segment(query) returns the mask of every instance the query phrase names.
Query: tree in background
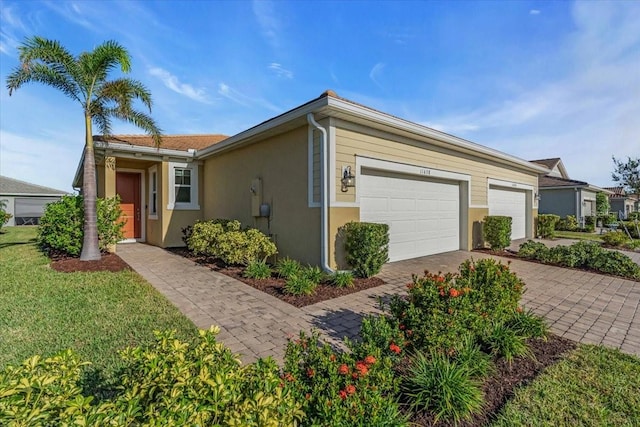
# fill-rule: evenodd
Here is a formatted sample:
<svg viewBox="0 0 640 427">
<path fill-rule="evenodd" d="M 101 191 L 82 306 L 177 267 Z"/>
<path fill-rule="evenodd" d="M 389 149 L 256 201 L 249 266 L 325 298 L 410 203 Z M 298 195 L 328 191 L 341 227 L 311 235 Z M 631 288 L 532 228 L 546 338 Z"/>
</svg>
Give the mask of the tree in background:
<svg viewBox="0 0 640 427">
<path fill-rule="evenodd" d="M 634 158 L 628 157 L 627 162 L 618 161 L 614 156 L 613 160 L 615 168 L 612 174 L 612 178 L 615 182 L 619 182 L 625 189 L 629 193 L 636 194 L 640 194 L 640 158 Z"/>
<path fill-rule="evenodd" d="M 603 192 L 598 192 L 596 195 L 596 211 L 598 216 L 605 215 L 609 213 L 610 208 L 610 204 L 608 195 Z"/>
<path fill-rule="evenodd" d="M 151 135 L 156 145 L 161 144 L 161 130 L 150 116 L 133 108 L 133 101 L 140 100 L 151 111 L 152 102 L 150 93 L 144 85 L 138 81 L 127 78 L 117 78 L 113 80 L 107 80 L 109 72 L 119 66 L 122 73 L 130 73 L 131 59 L 127 50 L 115 41 L 108 41 L 98 46 L 92 51 L 74 56 L 58 42 L 36 36 L 28 39 L 18 47 L 20 64 L 7 78 L 7 87 L 10 95 L 24 84 L 34 82 L 44 84 L 57 89 L 81 105 L 84 114 L 86 134 L 83 161 L 84 233 L 81 260 L 97 260 L 101 258 L 98 242 L 96 206 L 97 189 L 92 124 L 96 125 L 102 135 L 108 137 L 111 133 L 111 122 L 113 118 L 119 119 L 135 125 Z"/>
</svg>

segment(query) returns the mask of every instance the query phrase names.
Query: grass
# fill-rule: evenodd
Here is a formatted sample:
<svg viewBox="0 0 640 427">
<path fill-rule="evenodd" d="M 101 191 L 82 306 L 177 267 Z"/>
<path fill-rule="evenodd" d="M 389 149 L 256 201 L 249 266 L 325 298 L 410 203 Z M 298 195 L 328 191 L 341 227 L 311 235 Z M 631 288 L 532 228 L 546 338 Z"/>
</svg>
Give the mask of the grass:
<svg viewBox="0 0 640 427">
<path fill-rule="evenodd" d="M 58 273 L 50 268 L 48 258 L 38 251 L 35 243 L 36 227 L 6 227 L 0 235 L 0 369 L 8 364 L 17 364 L 36 354 L 48 356 L 70 347 L 79 354 L 82 359 L 93 362 L 95 368 L 108 378 L 121 366 L 117 351 L 128 346 L 143 344 L 153 340 L 153 330 L 176 329 L 179 337 L 185 339 L 197 336 L 196 327 L 149 284 L 135 272 Z"/>
<path fill-rule="evenodd" d="M 640 359 L 605 347 L 583 345 L 534 380 L 532 384 L 517 391 L 513 399 L 504 406 L 492 427 L 529 426 L 640 426 Z"/>
<path fill-rule="evenodd" d="M 563 238 L 572 239 L 587 240 L 599 242 L 603 242 L 602 241 L 601 235 L 592 233 L 571 231 L 555 231 L 554 234 L 555 238 Z"/>
</svg>

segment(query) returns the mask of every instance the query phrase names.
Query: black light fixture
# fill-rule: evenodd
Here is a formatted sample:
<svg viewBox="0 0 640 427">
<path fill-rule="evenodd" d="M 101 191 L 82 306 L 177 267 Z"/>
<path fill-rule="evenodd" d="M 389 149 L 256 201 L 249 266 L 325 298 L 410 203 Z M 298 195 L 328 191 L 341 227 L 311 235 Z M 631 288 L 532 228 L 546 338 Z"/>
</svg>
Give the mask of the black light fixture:
<svg viewBox="0 0 640 427">
<path fill-rule="evenodd" d="M 341 191 L 343 192 L 347 192 L 349 187 L 355 187 L 355 177 L 352 173 L 351 170 L 351 166 L 343 166 L 343 175 L 341 181 Z"/>
</svg>

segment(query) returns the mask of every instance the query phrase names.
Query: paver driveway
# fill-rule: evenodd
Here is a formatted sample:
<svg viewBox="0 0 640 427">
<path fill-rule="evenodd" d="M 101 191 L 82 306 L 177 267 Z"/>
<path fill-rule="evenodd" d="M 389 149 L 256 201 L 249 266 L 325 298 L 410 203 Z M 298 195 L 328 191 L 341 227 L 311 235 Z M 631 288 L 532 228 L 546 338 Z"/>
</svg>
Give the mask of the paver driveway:
<svg viewBox="0 0 640 427">
<path fill-rule="evenodd" d="M 132 267 L 162 293 L 200 328 L 208 328 L 212 323 L 221 327 L 219 339 L 233 351 L 242 354 L 245 363 L 270 355 L 281 361 L 288 337 L 297 335 L 300 330 L 319 329 L 329 341 L 338 344 L 344 336 L 354 337 L 358 332 L 361 320 L 366 314 L 379 312 L 378 301 L 394 294 L 404 292 L 412 274 L 422 274 L 424 270 L 448 272 L 457 270 L 459 264 L 469 258 L 487 258 L 487 254 L 459 251 L 391 263 L 384 266 L 379 276 L 388 283 L 382 286 L 302 308 L 292 306 L 236 280 L 198 265 L 189 260 L 156 247 L 140 244 L 124 244 L 117 247 L 118 254 Z M 581 342 L 607 345 L 640 356 L 640 283 L 601 275 L 515 260 L 510 267 L 527 283 L 523 304 L 547 319 L 552 331 L 557 334 Z"/>
</svg>

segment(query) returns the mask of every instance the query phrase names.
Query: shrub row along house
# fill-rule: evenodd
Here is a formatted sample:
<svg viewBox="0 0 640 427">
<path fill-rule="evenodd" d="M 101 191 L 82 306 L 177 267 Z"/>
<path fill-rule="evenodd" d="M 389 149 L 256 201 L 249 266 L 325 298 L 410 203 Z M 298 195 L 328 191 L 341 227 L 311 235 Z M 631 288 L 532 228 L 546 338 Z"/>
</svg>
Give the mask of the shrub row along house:
<svg viewBox="0 0 640 427">
<path fill-rule="evenodd" d="M 549 173 L 548 168 L 373 109 L 342 98 L 327 90 L 321 96 L 234 136 L 211 135 L 165 136 L 161 147 L 155 149 L 149 137 L 121 135 L 108 140 L 95 137 L 99 197 L 120 195 L 124 212 L 128 219 L 127 238 L 163 247 L 182 246 L 182 229 L 198 220 L 218 218 L 236 219 L 269 235 L 277 244 L 280 256 L 288 256 L 307 263 L 335 268 L 346 268 L 339 228 L 350 221 L 383 222 L 390 226 L 389 256 L 391 261 L 406 259 L 459 249 L 470 249 L 481 242 L 480 223 L 486 215 L 505 215 L 513 218 L 512 239 L 532 237 L 537 209 L 538 177 Z M 82 182 L 82 158 L 73 185 L 80 188 Z"/>
</svg>

